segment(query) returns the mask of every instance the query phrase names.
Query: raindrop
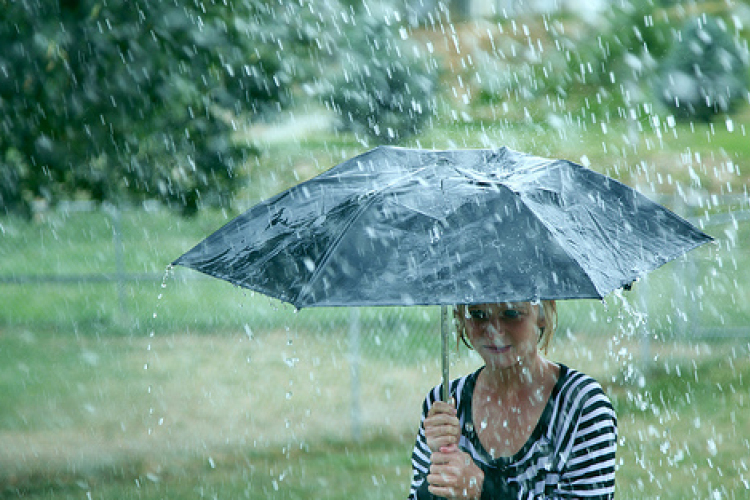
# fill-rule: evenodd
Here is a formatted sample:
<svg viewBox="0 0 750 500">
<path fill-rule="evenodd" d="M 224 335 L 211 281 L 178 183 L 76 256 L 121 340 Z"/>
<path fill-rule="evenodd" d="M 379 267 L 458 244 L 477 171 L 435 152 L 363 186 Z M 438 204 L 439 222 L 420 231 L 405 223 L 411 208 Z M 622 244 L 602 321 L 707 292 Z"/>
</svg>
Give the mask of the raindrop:
<svg viewBox="0 0 750 500">
<path fill-rule="evenodd" d="M 288 366 L 292 368 L 296 366 L 296 365 L 299 361 L 299 358 L 293 357 L 295 358 L 285 358 L 285 362 L 287 365 Z"/>
<path fill-rule="evenodd" d="M 716 456 L 718 453 L 718 449 L 716 443 L 714 439 L 710 438 L 707 442 L 707 450 L 711 456 Z"/>
</svg>

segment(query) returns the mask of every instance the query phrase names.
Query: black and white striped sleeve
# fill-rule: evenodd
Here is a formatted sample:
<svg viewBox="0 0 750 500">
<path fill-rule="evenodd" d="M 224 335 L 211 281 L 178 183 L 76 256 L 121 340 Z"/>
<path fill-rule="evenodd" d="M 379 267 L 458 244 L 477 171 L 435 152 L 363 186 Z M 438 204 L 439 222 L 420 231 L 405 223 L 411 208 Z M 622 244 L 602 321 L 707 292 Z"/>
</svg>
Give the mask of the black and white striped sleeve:
<svg viewBox="0 0 750 500">
<path fill-rule="evenodd" d="M 427 445 L 424 430 L 424 421 L 431 407 L 435 401 L 439 399 L 440 389 L 440 385 L 428 393 L 422 405 L 422 413 L 418 432 L 412 454 L 412 480 L 408 500 L 417 500 L 417 491 L 424 481 L 429 471 L 431 453 Z"/>
<path fill-rule="evenodd" d="M 562 499 L 614 499 L 617 437 L 617 420 L 610 401 L 604 393 L 598 383 L 587 377 L 582 377 L 576 381 L 580 386 L 575 391 L 580 411 L 575 411 L 576 421 L 572 422 L 570 438 L 572 442 L 569 455 L 554 497 Z"/>
</svg>

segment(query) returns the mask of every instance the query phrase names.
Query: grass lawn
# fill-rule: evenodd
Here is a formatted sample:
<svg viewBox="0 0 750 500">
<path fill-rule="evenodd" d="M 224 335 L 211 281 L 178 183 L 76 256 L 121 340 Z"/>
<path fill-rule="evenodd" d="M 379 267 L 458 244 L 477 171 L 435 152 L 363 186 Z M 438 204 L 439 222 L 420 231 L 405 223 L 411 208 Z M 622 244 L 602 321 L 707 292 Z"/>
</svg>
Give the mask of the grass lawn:
<svg viewBox="0 0 750 500">
<path fill-rule="evenodd" d="M 421 398 L 440 375 L 435 356 L 425 353 L 407 364 L 369 346 L 360 361 L 361 440 L 351 439 L 351 372 L 345 345 L 336 346 L 333 334 L 308 334 L 293 324 L 293 332 L 259 333 L 251 337 L 244 332 L 158 334 L 154 337 L 88 336 L 3 329 L 0 339 L 0 380 L 5 381 L 0 403 L 0 498 L 212 498 L 303 499 L 326 494 L 325 498 L 404 498 L 410 475 L 409 457 Z M 637 357 L 639 346 L 633 339 L 582 334 L 558 338 L 550 357 L 589 372 L 602 381 L 616 406 L 620 427 L 618 498 L 743 498 L 748 492 L 747 458 L 750 446 L 746 433 L 750 420 L 747 382 L 750 378 L 749 348 L 729 341 L 664 343 L 653 347 L 653 362 L 643 370 L 644 379 L 627 381 L 622 372 L 634 363 L 625 352 Z M 477 361 L 464 354 L 454 358 L 454 374 L 473 369 Z M 599 354 L 613 349 L 616 343 L 619 356 Z"/>
</svg>

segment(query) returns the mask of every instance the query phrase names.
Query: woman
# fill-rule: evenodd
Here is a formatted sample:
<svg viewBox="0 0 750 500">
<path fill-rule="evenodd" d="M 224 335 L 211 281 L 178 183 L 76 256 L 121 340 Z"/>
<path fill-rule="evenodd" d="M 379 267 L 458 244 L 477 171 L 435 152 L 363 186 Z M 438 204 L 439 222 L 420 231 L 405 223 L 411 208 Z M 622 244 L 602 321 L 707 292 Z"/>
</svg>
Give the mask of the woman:
<svg viewBox="0 0 750 500">
<path fill-rule="evenodd" d="M 413 477 L 409 499 L 526 499 L 585 498 L 608 499 L 614 497 L 615 456 L 617 432 L 615 415 L 609 400 L 595 380 L 563 365 L 551 362 L 542 356 L 554 333 L 556 306 L 554 301 L 543 301 L 539 304 L 525 303 L 484 304 L 460 306 L 454 311 L 460 338 L 483 358 L 484 366 L 473 373 L 452 381 L 450 385 L 451 403 L 439 402 L 440 386 L 434 388 L 424 401 L 422 419 L 412 457 Z"/>
</svg>

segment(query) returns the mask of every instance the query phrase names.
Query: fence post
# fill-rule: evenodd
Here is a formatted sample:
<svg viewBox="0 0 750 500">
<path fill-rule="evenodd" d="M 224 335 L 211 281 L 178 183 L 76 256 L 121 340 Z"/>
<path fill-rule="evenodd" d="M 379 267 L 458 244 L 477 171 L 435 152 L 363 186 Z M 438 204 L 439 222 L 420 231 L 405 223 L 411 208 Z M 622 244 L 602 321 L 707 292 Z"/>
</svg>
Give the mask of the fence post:
<svg viewBox="0 0 750 500">
<path fill-rule="evenodd" d="M 642 323 L 640 339 L 640 349 L 641 369 L 644 375 L 648 374 L 651 362 L 651 333 L 649 330 L 649 316 L 650 312 L 649 307 L 649 291 L 648 276 L 641 278 L 639 285 L 639 306 L 642 316 Z"/>
<path fill-rule="evenodd" d="M 351 429 L 352 439 L 357 442 L 361 440 L 361 424 L 360 395 L 359 370 L 360 360 L 360 337 L 361 333 L 360 316 L 360 312 L 357 307 L 350 308 L 349 335 L 349 349 L 351 384 Z"/>
<path fill-rule="evenodd" d="M 119 318 L 121 325 L 126 323 L 127 312 L 125 296 L 125 283 L 126 277 L 125 273 L 123 244 L 122 235 L 122 222 L 121 211 L 117 206 L 111 205 L 108 210 L 111 217 L 113 232 L 113 243 L 115 255 L 116 275 L 116 281 L 118 297 L 119 311 Z"/>
<path fill-rule="evenodd" d="M 674 265 L 674 273 L 673 273 L 675 292 L 675 308 L 678 313 L 675 318 L 676 336 L 681 339 L 686 338 L 688 309 L 687 308 L 687 292 L 688 288 L 686 283 L 687 277 L 687 257 L 683 256 Z M 673 196 L 673 205 L 675 213 L 683 218 L 687 219 L 687 207 L 684 199 L 677 191 Z"/>
</svg>

